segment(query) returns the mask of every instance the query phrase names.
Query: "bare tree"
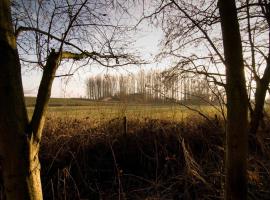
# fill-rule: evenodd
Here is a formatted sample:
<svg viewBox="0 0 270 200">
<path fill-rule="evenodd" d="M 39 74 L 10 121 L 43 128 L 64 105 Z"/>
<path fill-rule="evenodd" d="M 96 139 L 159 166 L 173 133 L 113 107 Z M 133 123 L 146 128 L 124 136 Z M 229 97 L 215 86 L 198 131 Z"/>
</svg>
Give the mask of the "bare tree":
<svg viewBox="0 0 270 200">
<path fill-rule="evenodd" d="M 188 74 L 192 73 L 206 76 L 209 81 L 226 89 L 227 102 L 226 155 L 226 185 L 225 187 L 226 199 L 246 199 L 247 185 L 246 173 L 247 161 L 247 142 L 248 130 L 247 111 L 248 99 L 245 82 L 243 51 L 240 34 L 239 21 L 242 20 L 237 18 L 237 9 L 234 0 L 225 1 L 220 0 L 218 6 L 216 1 L 193 1 L 189 2 L 181 0 L 170 0 L 166 1 L 156 1 L 156 6 L 149 15 L 143 17 L 149 19 L 153 22 L 161 25 L 165 33 L 163 45 L 163 50 L 160 54 L 160 57 L 169 57 L 175 60 L 174 67 Z M 190 91 L 191 85 L 189 80 L 185 80 L 184 87 L 185 92 Z M 186 94 L 184 98 L 189 99 L 191 94 Z M 221 32 L 223 37 L 219 37 Z"/>
<path fill-rule="evenodd" d="M 0 64 L 2 68 L 0 90 L 2 107 L 0 113 L 1 120 L 0 123 L 0 153 L 6 197 L 8 199 L 42 199 L 42 192 L 40 178 L 40 166 L 38 155 L 41 137 L 45 119 L 45 115 L 49 101 L 53 81 L 56 76 L 57 69 L 61 66 L 63 61 L 68 60 L 76 61 L 81 66 L 95 62 L 102 66 L 111 67 L 119 66 L 134 63 L 134 59 L 124 52 L 123 48 L 117 48 L 118 44 L 121 40 L 121 36 L 115 38 L 120 26 L 116 20 L 116 24 L 109 24 L 108 17 L 115 5 L 111 2 L 105 1 L 92 1 L 88 0 L 78 1 L 29 1 L 13 2 L 13 18 L 11 15 L 11 2 L 7 0 L 0 1 L 0 28 L 1 42 L 0 51 L 1 59 Z M 21 67 L 19 59 L 27 63 L 33 63 L 38 66 L 43 70 L 43 74 L 38 91 L 36 103 L 32 119 L 28 119 L 24 98 L 21 77 Z M 12 23 L 12 17 L 15 28 L 15 33 Z M 18 54 L 17 45 L 18 45 L 20 55 Z M 33 55 L 36 55 L 36 59 L 33 59 Z M 87 62 L 78 62 L 85 60 Z"/>
<path fill-rule="evenodd" d="M 226 176 L 225 199 L 235 200 L 238 199 L 247 199 L 247 163 L 248 129 L 248 101 L 247 94 L 244 71 L 244 67 L 242 47 L 239 25 L 236 7 L 234 0 L 224 1 L 226 0 L 219 0 L 219 12 L 220 12 L 223 41 L 225 59 L 226 73 L 226 83 L 227 105 L 227 123 L 226 146 Z"/>
<path fill-rule="evenodd" d="M 205 75 L 209 81 L 225 88 L 225 65 L 222 50 L 222 39 L 220 36 L 220 29 L 219 24 L 221 20 L 218 11 L 216 1 L 206 1 L 188 2 L 179 0 L 174 2 L 179 5 L 179 8 L 172 8 L 173 1 L 162 1 L 162 4 L 158 4 L 154 12 L 145 18 L 149 18 L 156 23 L 160 22 L 166 35 L 163 44 L 163 52 L 159 55 L 162 57 L 170 57 L 176 61 L 173 68 L 175 70 L 177 69 L 183 72 Z M 269 20 L 270 22 L 269 2 L 261 0 L 237 0 L 237 12 L 242 38 L 243 56 L 245 67 L 246 76 L 250 81 L 247 85 L 249 93 L 249 103 L 250 119 L 249 130 L 254 137 L 262 121 L 263 123 L 263 113 L 265 100 L 270 81 L 269 58 Z M 196 48 L 196 52 L 184 51 L 189 48 Z M 160 15 L 159 21 L 155 21 L 154 16 Z"/>
<path fill-rule="evenodd" d="M 251 120 L 250 125 L 250 132 L 254 137 L 263 119 L 263 113 L 266 95 L 266 93 L 269 87 L 270 79 L 270 64 L 269 43 L 270 35 L 269 37 L 270 27 L 270 12 L 269 7 L 270 3 L 268 1 L 260 0 L 245 0 L 247 1 L 242 1 L 238 9 L 239 18 L 241 23 L 241 29 L 244 34 L 243 41 L 244 51 L 245 55 L 245 62 L 246 68 L 250 71 L 251 75 L 251 81 L 256 83 L 251 83 L 250 87 L 251 87 L 250 91 L 253 92 L 252 88 L 255 84 L 254 101 L 252 100 L 252 92 L 250 99 L 250 116 Z M 254 102 L 254 106 L 252 106 L 253 102 Z"/>
</svg>

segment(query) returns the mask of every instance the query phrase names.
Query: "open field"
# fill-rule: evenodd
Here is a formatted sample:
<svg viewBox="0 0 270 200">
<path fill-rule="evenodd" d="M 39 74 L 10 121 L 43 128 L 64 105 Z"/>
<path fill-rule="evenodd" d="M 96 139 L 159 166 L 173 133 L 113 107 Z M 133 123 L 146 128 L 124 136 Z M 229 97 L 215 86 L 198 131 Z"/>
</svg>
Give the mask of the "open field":
<svg viewBox="0 0 270 200">
<path fill-rule="evenodd" d="M 76 99 L 53 99 L 50 102 L 47 118 L 43 133 L 39 157 L 41 162 L 41 174 L 44 199 L 75 200 L 79 199 L 108 200 L 155 200 L 182 199 L 191 200 L 195 199 L 214 200 L 224 199 L 223 189 L 224 185 L 224 149 L 225 135 L 224 120 L 212 116 L 217 112 L 211 106 L 189 106 L 193 109 L 199 110 L 207 119 L 199 114 L 181 105 L 169 104 L 141 104 L 117 102 L 99 102 Z M 248 199 L 259 199 L 263 200 L 270 199 L 269 187 L 270 183 L 270 176 L 269 172 L 270 164 L 269 159 L 270 139 L 269 141 L 270 123 L 266 123 L 265 129 L 260 132 L 260 146 L 250 145 L 248 163 Z M 35 98 L 25 98 L 30 116 L 33 111 Z M 123 119 L 124 115 L 128 119 L 126 124 Z M 3 188 L 0 183 L 0 195 Z"/>
<path fill-rule="evenodd" d="M 99 122 L 125 116 L 129 118 L 136 119 L 148 118 L 157 119 L 163 119 L 176 121 L 180 121 L 184 120 L 187 116 L 191 116 L 195 115 L 198 116 L 198 112 L 189 109 L 181 105 L 173 104 L 143 104 L 120 102 L 112 102 L 94 101 L 79 99 L 62 99 L 52 98 L 50 101 L 47 116 L 51 118 L 71 118 L 82 119 L 87 118 Z M 195 105 L 191 106 L 191 108 L 197 110 L 206 116 L 210 117 L 219 112 L 211 106 L 201 105 L 203 106 Z M 35 99 L 27 97 L 26 102 L 28 109 L 29 115 L 31 116 L 33 112 L 35 101 Z"/>
</svg>

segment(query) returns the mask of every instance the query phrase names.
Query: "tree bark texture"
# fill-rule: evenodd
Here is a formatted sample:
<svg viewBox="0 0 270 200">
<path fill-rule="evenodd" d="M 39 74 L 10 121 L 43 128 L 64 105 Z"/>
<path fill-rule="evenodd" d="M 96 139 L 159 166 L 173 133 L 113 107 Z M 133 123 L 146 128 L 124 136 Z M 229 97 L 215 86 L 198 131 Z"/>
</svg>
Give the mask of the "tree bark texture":
<svg viewBox="0 0 270 200">
<path fill-rule="evenodd" d="M 225 168 L 226 172 L 225 183 L 225 199 L 230 200 L 243 200 L 247 199 L 247 157 L 248 135 L 248 100 L 245 80 L 243 58 L 241 40 L 237 15 L 235 0 L 219 0 L 219 9 L 221 20 L 221 24 L 225 59 L 226 71 L 226 83 L 227 105 L 227 116 L 226 139 L 226 155 Z"/>
<path fill-rule="evenodd" d="M 0 150 L 1 162 L 6 200 L 42 200 L 42 191 L 40 177 L 40 165 L 38 157 L 39 143 L 33 136 L 28 119 L 24 98 L 21 75 L 20 63 L 11 19 L 10 0 L 0 0 L 0 65 L 1 69 L 0 78 L 0 103 L 1 107 L 0 112 Z"/>
</svg>

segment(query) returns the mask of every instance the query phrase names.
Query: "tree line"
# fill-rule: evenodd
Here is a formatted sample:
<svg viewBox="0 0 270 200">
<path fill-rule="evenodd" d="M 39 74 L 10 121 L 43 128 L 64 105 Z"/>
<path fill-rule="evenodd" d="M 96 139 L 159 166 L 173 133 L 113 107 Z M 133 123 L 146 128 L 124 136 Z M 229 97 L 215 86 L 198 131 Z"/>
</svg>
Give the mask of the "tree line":
<svg viewBox="0 0 270 200">
<path fill-rule="evenodd" d="M 169 71 L 151 70 L 149 71 L 141 70 L 136 73 L 124 75 L 110 74 L 90 76 L 86 82 L 86 95 L 89 100 L 102 100 L 106 99 L 138 101 L 145 102 L 165 102 L 173 100 L 179 100 L 183 102 L 196 103 L 214 103 L 223 98 L 216 94 L 222 91 L 203 76 L 196 76 L 196 77 L 186 74 L 183 76 L 179 76 L 174 74 L 170 74 Z"/>
</svg>

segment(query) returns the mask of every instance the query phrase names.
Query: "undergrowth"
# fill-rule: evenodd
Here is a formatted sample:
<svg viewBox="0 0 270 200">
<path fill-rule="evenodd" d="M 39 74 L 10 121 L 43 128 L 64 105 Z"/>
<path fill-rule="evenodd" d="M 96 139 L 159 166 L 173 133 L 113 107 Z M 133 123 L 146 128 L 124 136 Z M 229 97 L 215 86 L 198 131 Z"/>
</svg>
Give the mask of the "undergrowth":
<svg viewBox="0 0 270 200">
<path fill-rule="evenodd" d="M 40 155 L 44 196 L 45 199 L 139 199 L 155 200 L 164 199 L 223 199 L 224 173 L 224 130 L 223 123 L 216 118 L 205 121 L 194 118 L 181 122 L 148 119 L 140 120 L 128 120 L 126 124 L 118 118 L 113 120 L 105 122 L 99 126 L 92 128 L 90 120 L 61 120 L 49 119 L 44 132 Z M 269 173 L 270 165 L 268 152 L 270 142 L 266 136 L 263 142 L 265 151 L 261 152 L 251 148 L 248 161 L 249 199 L 270 199 L 270 177 Z M 270 130 L 266 130 L 262 133 L 266 133 Z"/>
<path fill-rule="evenodd" d="M 41 171 L 44 199 L 53 200 L 75 200 L 79 199 L 124 200 L 161 200 L 200 199 L 204 200 L 211 199 L 223 199 L 224 175 L 224 144 L 225 134 L 223 121 L 216 118 L 204 120 L 193 117 L 184 121 L 158 120 L 151 119 L 133 120 L 117 118 L 98 125 L 92 122 L 89 118 L 79 119 L 48 118 L 44 129 L 40 153 Z M 270 158 L 269 153 L 270 146 L 269 133 L 270 127 L 265 127 L 265 130 L 259 132 L 257 142 L 261 148 L 254 148 L 258 145 L 250 145 L 248 163 L 248 199 L 270 199 L 270 176 L 269 172 L 270 166 Z M 3 187 L 0 179 L 0 194 L 3 195 Z"/>
</svg>

